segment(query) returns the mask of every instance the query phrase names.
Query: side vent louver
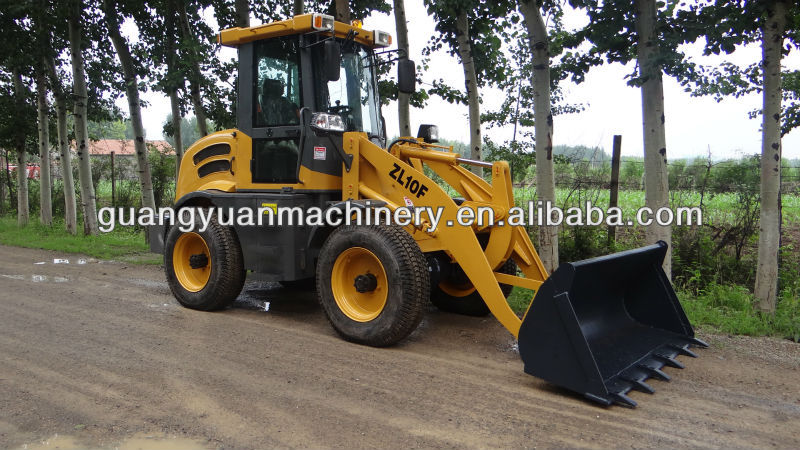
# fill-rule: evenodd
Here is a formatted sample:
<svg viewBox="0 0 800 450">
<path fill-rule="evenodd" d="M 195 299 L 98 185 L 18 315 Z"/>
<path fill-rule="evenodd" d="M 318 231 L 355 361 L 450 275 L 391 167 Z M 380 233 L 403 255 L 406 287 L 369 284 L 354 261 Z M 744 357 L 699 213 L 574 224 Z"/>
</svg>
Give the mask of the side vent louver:
<svg viewBox="0 0 800 450">
<path fill-rule="evenodd" d="M 211 157 L 230 154 L 231 149 L 228 144 L 215 144 L 198 151 L 193 157 L 193 163 L 196 165 L 201 162 Z"/>
<path fill-rule="evenodd" d="M 230 161 L 226 160 L 216 160 L 203 165 L 198 168 L 198 174 L 201 178 L 217 172 L 226 172 L 230 171 L 231 165 Z"/>
</svg>

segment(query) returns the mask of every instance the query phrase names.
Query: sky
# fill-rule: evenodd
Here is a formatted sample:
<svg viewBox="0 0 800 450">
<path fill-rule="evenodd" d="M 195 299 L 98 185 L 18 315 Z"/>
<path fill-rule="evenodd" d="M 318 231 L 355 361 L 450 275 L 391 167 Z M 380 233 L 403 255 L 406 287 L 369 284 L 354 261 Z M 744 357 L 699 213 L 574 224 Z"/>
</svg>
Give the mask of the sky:
<svg viewBox="0 0 800 450">
<path fill-rule="evenodd" d="M 667 153 L 669 159 L 708 155 L 709 150 L 714 159 L 732 158 L 761 153 L 760 119 L 749 119 L 748 112 L 761 107 L 761 96 L 756 94 L 726 99 L 718 103 L 710 97 L 692 97 L 672 78 L 664 76 Z M 554 116 L 554 145 L 599 147 L 610 153 L 613 135 L 622 134 L 622 155 L 642 156 L 642 120 L 640 90 L 627 85 L 624 77 L 633 71 L 633 63 L 626 66 L 616 63 L 591 69 L 584 82 L 579 85 L 565 81 L 562 85 L 566 103 L 581 103 L 585 108 L 581 113 Z M 437 124 L 442 138 L 469 142 L 467 107 L 432 97 L 424 109 L 411 109 L 412 130 L 416 130 L 419 124 Z M 421 0 L 405 0 L 408 22 L 411 59 L 421 60 L 420 53 L 435 32 L 435 21 L 428 14 Z M 423 83 L 441 78 L 452 87 L 464 87 L 464 75 L 459 61 L 443 50 L 431 57 L 429 74 L 421 74 Z M 143 115 L 148 139 L 161 139 L 163 125 L 170 111 L 169 100 L 158 92 L 148 92 L 141 97 L 149 103 Z M 378 13 L 364 20 L 364 28 L 395 32 L 394 16 Z M 796 129 L 783 137 L 783 154 L 786 159 L 800 158 L 800 130 Z M 482 111 L 494 110 L 509 93 L 493 88 L 481 89 Z M 753 45 L 738 49 L 728 60 L 738 64 L 748 64 L 760 60 L 760 47 Z M 396 102 L 392 102 L 382 110 L 387 122 L 387 134 L 395 137 L 398 133 Z M 702 57 L 699 46 L 688 46 L 685 51 L 701 64 L 717 64 L 725 59 L 721 57 Z M 511 140 L 512 127 L 498 129 L 484 130 L 485 135 L 498 142 Z M 576 11 L 565 14 L 565 26 L 575 28 L 580 27 L 586 19 L 582 13 Z M 782 61 L 785 68 L 800 69 L 800 52 L 795 51 Z M 236 50 L 221 48 L 223 58 L 235 58 Z M 123 111 L 127 111 L 127 102 L 122 98 L 117 102 Z"/>
</svg>

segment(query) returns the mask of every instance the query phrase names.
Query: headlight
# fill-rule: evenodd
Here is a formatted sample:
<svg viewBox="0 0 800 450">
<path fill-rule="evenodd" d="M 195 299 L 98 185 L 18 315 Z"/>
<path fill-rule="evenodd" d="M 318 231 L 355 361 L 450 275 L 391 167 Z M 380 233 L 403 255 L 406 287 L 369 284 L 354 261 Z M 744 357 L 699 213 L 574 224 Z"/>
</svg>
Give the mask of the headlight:
<svg viewBox="0 0 800 450">
<path fill-rule="evenodd" d="M 310 126 L 314 129 L 327 132 L 336 132 L 340 133 L 345 131 L 345 125 L 341 116 L 335 114 L 323 113 L 319 112 L 312 115 Z"/>
<path fill-rule="evenodd" d="M 312 17 L 312 25 L 313 29 L 320 31 L 334 31 L 334 17 L 329 15 L 319 14 L 314 14 Z"/>
<path fill-rule="evenodd" d="M 392 36 L 388 33 L 383 31 L 375 30 L 373 36 L 373 45 L 376 47 L 387 47 L 391 45 L 392 41 Z"/>
</svg>

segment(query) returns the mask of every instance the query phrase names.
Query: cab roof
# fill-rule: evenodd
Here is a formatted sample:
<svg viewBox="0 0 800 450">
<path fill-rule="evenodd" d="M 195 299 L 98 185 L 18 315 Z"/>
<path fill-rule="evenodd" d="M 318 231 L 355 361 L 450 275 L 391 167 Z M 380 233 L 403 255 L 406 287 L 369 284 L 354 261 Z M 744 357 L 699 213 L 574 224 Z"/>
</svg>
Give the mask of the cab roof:
<svg viewBox="0 0 800 450">
<path fill-rule="evenodd" d="M 301 34 L 316 31 L 323 33 L 330 33 L 326 30 L 322 31 L 314 27 L 315 20 L 319 22 L 319 17 L 331 18 L 320 14 L 303 14 L 286 20 L 264 24 L 247 28 L 232 28 L 221 31 L 218 35 L 218 42 L 223 45 L 233 47 L 249 42 L 283 36 Z M 334 33 L 336 37 L 345 38 L 352 29 L 357 33 L 354 40 L 372 49 L 376 46 L 374 42 L 374 32 L 355 26 L 336 21 L 334 21 Z"/>
</svg>

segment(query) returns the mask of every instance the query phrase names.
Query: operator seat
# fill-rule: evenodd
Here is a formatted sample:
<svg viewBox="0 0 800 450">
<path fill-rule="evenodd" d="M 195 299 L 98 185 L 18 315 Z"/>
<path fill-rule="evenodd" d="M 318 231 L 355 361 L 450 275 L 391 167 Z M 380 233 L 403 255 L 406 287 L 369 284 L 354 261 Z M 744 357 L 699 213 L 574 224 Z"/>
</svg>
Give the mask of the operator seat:
<svg viewBox="0 0 800 450">
<path fill-rule="evenodd" d="M 298 113 L 299 109 L 297 105 L 283 96 L 284 90 L 283 82 L 280 80 L 265 78 L 262 83 L 262 94 L 259 104 L 259 108 L 266 126 L 295 125 L 299 123 Z"/>
</svg>

